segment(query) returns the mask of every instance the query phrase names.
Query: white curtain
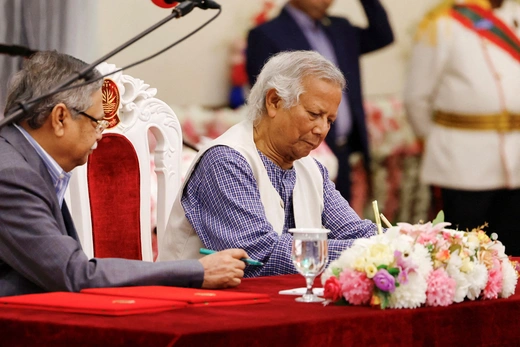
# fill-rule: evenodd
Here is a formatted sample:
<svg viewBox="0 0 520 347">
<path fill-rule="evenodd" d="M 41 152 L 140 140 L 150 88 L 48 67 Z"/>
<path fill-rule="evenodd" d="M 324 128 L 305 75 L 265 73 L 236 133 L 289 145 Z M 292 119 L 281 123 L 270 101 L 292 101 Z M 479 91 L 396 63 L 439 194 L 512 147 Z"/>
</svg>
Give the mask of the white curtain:
<svg viewBox="0 0 520 347">
<path fill-rule="evenodd" d="M 54 50 L 74 56 L 87 62 L 93 61 L 97 56 L 96 46 L 97 30 L 97 1 L 85 0 L 0 0 L 0 44 L 25 46 L 33 50 Z M 8 81 L 11 75 L 20 69 L 23 58 L 0 54 L 0 118 L 3 117 Z"/>
</svg>

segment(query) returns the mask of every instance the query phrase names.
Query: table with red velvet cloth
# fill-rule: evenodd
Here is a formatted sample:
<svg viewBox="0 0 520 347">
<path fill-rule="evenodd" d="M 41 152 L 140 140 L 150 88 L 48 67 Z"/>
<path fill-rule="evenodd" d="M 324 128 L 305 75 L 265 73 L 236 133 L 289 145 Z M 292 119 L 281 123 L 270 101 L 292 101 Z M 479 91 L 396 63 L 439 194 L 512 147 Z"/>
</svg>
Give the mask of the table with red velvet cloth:
<svg viewBox="0 0 520 347">
<path fill-rule="evenodd" d="M 350 345 L 363 346 L 371 345 L 384 346 L 520 346 L 520 340 L 520 289 L 508 299 L 482 300 L 457 304 L 447 307 L 430 307 L 417 309 L 387 310 L 355 306 L 327 306 L 294 302 L 294 296 L 277 294 L 281 290 L 304 286 L 304 279 L 299 274 L 249 279 L 245 279 L 236 291 L 270 293 L 272 302 L 263 304 L 230 306 L 186 308 L 158 313 L 115 317 L 55 312 L 26 309 L 2 308 L 0 312 L 0 345 L 11 346 L 22 345 L 127 346 L 205 346 L 209 347 L 226 346 L 346 346 Z"/>
</svg>

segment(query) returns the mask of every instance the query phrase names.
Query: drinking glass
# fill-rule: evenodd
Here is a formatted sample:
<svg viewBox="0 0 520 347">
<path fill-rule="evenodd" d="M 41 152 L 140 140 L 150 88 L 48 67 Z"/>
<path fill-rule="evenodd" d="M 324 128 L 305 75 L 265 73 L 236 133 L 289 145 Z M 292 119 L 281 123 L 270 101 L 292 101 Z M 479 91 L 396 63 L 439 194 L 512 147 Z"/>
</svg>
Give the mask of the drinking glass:
<svg viewBox="0 0 520 347">
<path fill-rule="evenodd" d="M 312 287 L 315 279 L 324 269 L 328 260 L 328 248 L 327 235 L 331 230 L 316 228 L 293 228 L 288 231 L 293 234 L 292 251 L 292 260 L 298 272 L 306 278 L 306 293 L 301 297 L 294 299 L 300 302 L 321 302 L 325 300 L 313 294 Z"/>
</svg>

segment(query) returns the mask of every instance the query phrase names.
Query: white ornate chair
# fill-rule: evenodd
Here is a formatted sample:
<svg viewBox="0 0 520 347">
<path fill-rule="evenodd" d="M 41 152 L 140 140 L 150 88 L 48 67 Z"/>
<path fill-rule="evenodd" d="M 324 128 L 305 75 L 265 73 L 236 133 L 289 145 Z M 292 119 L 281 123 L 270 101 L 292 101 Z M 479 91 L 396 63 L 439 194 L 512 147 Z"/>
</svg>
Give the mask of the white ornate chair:
<svg viewBox="0 0 520 347">
<path fill-rule="evenodd" d="M 96 149 L 89 157 L 87 164 L 74 169 L 67 196 L 68 203 L 85 253 L 90 257 L 116 257 L 153 261 L 152 240 L 152 226 L 151 204 L 154 163 L 157 185 L 157 204 L 156 208 L 157 240 L 163 234 L 172 205 L 180 185 L 181 170 L 182 135 L 180 125 L 175 114 L 167 104 L 154 97 L 157 91 L 139 79 L 118 72 L 106 79 L 103 86 L 103 97 L 105 117 L 110 123 Z M 116 70 L 116 65 L 102 63 L 97 68 L 103 74 Z M 155 148 L 150 150 L 149 143 L 156 142 Z"/>
</svg>

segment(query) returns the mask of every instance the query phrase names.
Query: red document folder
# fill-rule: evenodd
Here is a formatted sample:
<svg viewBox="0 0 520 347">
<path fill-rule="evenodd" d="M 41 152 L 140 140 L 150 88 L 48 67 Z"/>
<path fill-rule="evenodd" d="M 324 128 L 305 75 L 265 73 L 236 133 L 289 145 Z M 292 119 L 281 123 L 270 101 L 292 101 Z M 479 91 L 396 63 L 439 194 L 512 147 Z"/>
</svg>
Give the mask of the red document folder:
<svg viewBox="0 0 520 347">
<path fill-rule="evenodd" d="M 191 306 L 204 306 L 208 305 L 215 306 L 265 303 L 271 301 L 268 294 L 249 293 L 215 290 L 211 290 L 187 288 L 160 286 L 137 286 L 135 287 L 96 288 L 92 288 L 81 290 L 84 293 L 119 296 L 165 300 L 183 301 L 187 303 Z"/>
<path fill-rule="evenodd" d="M 22 308 L 37 309 L 64 312 L 84 313 L 91 314 L 117 316 L 146 313 L 164 311 L 185 307 L 188 305 L 184 302 L 157 300 L 142 298 L 131 298 L 123 296 L 104 296 L 82 293 L 60 292 L 51 292 L 53 293 L 31 294 L 0 298 L 0 306 Z"/>
</svg>

